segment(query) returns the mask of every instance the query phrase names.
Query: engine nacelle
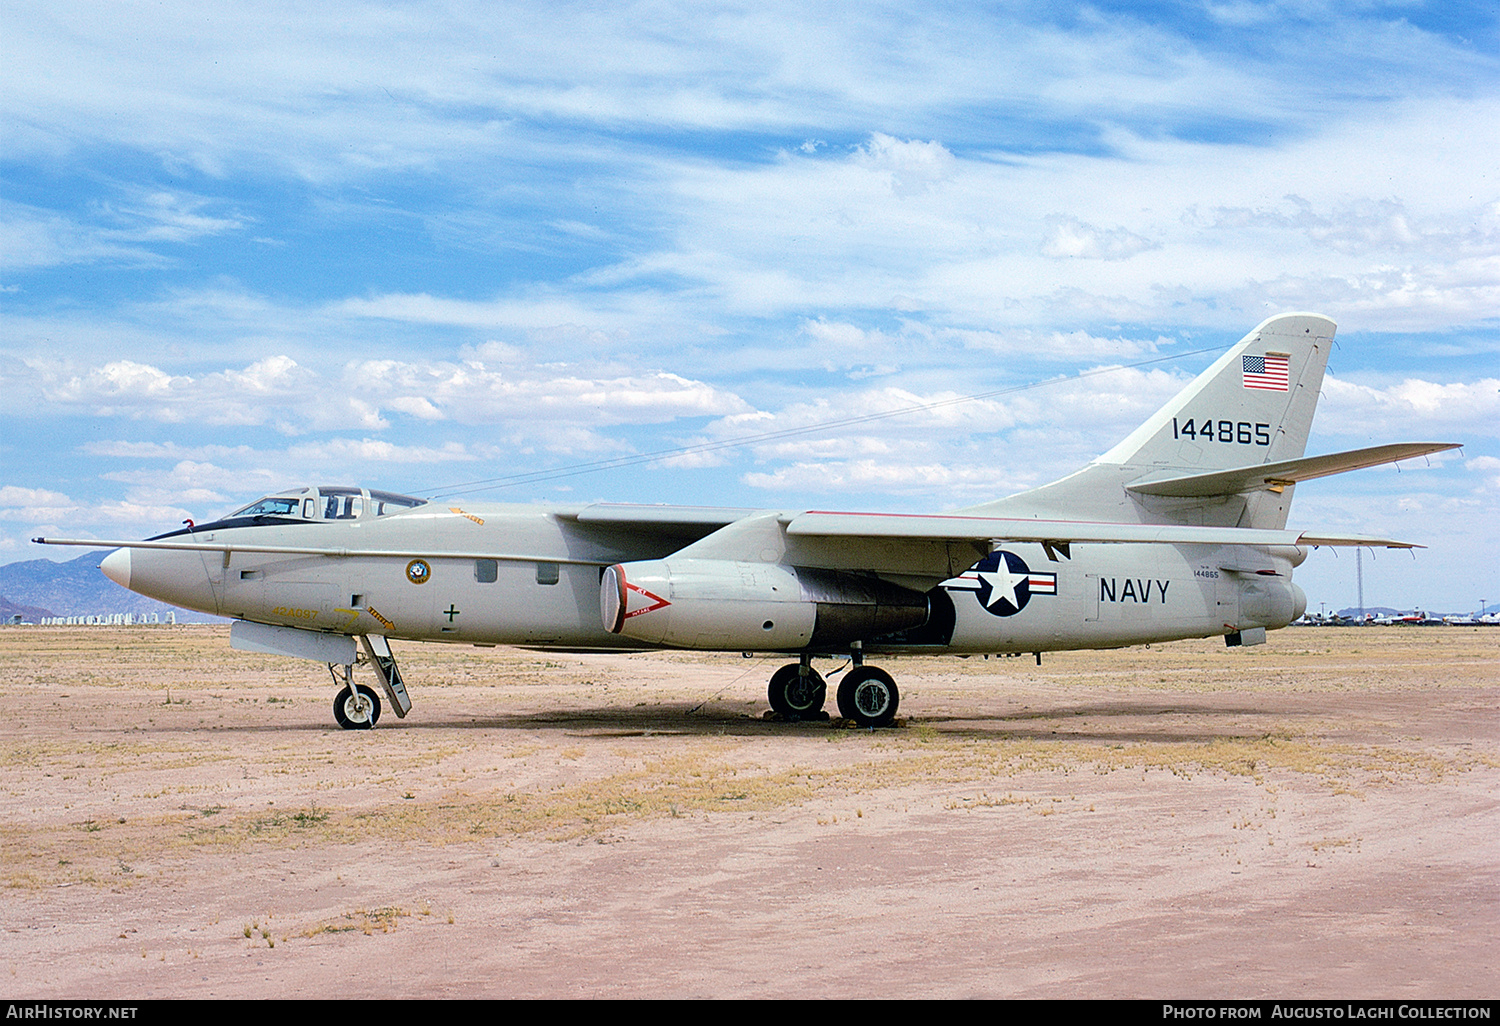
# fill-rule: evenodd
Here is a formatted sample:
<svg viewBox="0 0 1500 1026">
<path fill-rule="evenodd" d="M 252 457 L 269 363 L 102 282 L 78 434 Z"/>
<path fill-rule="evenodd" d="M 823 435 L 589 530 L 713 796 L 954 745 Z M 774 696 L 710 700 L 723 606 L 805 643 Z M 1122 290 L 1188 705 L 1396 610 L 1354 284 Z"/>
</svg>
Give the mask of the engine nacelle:
<svg viewBox="0 0 1500 1026">
<path fill-rule="evenodd" d="M 1303 614 L 1306 607 L 1306 596 L 1300 587 L 1287 580 L 1275 578 L 1258 578 L 1242 583 L 1240 597 L 1241 625 L 1265 627 L 1275 629 L 1284 627 Z"/>
<path fill-rule="evenodd" d="M 926 595 L 877 579 L 837 571 L 735 561 L 670 557 L 666 559 L 613 565 L 605 571 L 601 585 L 601 617 L 606 630 L 644 642 L 685 648 L 793 651 L 813 647 L 838 647 L 923 625 L 929 615 Z"/>
</svg>

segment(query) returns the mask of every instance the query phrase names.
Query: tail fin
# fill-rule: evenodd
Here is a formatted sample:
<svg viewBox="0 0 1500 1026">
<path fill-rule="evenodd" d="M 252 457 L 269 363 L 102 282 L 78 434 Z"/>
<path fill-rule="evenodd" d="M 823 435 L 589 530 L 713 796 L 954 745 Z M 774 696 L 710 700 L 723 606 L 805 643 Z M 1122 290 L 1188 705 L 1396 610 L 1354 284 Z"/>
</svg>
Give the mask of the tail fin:
<svg viewBox="0 0 1500 1026">
<path fill-rule="evenodd" d="M 1093 462 L 1097 464 L 1192 471 L 1206 471 L 1301 458 L 1304 453 L 1335 328 L 1334 322 L 1321 315 L 1296 313 L 1277 316 L 1264 321 L 1129 436 Z"/>
<path fill-rule="evenodd" d="M 1081 470 L 1047 486 L 958 512 L 971 515 L 1008 516 L 1251 527 L 1284 527 L 1292 488 L 1271 495 L 1166 497 L 1126 491 L 1126 485 L 1144 478 L 1197 474 L 1299 459 L 1304 453 L 1335 329 L 1333 320 L 1308 312 L 1272 316 L 1255 328 L 1131 434 Z"/>
</svg>

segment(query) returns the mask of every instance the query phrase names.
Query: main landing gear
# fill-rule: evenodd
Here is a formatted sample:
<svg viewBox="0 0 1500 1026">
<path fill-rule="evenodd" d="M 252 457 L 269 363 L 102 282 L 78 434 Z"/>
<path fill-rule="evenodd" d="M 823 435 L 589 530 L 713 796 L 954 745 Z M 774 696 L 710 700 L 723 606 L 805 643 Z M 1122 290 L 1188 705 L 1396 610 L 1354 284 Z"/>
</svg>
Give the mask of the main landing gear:
<svg viewBox="0 0 1500 1026">
<path fill-rule="evenodd" d="M 768 698 L 774 712 L 789 720 L 826 719 L 822 711 L 826 695 L 826 682 L 811 666 L 811 656 L 804 654 L 799 663 L 783 666 L 769 679 Z"/>
<path fill-rule="evenodd" d="M 899 704 L 899 691 L 891 675 L 876 667 L 858 666 L 847 673 L 838 688 L 837 701 L 841 715 L 865 727 L 884 727 L 893 724 Z"/>
<path fill-rule="evenodd" d="M 899 691 L 892 677 L 882 669 L 864 665 L 861 652 L 857 649 L 853 653 L 854 666 L 844 677 L 837 688 L 837 703 L 840 715 L 864 727 L 883 727 L 893 724 L 899 704 Z M 769 680 L 768 698 L 773 710 L 787 720 L 804 720 L 821 718 L 827 689 L 825 681 L 810 665 L 811 655 L 803 653 L 799 662 L 781 667 Z"/>
</svg>

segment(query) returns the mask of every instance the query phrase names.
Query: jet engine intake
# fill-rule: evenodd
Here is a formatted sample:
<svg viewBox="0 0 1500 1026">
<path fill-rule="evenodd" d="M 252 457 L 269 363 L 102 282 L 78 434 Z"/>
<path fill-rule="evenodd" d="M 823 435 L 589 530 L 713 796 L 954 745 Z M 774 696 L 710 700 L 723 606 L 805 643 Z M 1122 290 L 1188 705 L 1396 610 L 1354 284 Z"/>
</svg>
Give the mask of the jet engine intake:
<svg viewBox="0 0 1500 1026">
<path fill-rule="evenodd" d="M 879 579 L 829 570 L 723 560 L 672 558 L 612 565 L 605 571 L 601 584 L 601 619 L 606 630 L 640 641 L 685 648 L 795 651 L 810 648 L 832 648 L 924 625 L 928 617 L 928 596 Z"/>
</svg>

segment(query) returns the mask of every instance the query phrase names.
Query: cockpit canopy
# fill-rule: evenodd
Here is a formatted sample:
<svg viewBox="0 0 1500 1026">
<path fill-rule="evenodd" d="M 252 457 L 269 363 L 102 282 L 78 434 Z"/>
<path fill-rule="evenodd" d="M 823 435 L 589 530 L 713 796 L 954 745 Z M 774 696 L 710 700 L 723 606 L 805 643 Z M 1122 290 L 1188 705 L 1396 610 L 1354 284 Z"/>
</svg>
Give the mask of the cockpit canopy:
<svg viewBox="0 0 1500 1026">
<path fill-rule="evenodd" d="M 425 499 L 382 491 L 340 486 L 319 486 L 290 490 L 263 498 L 231 514 L 226 520 L 246 518 L 272 517 L 297 521 L 350 520 L 385 516 L 426 504 Z"/>
</svg>

